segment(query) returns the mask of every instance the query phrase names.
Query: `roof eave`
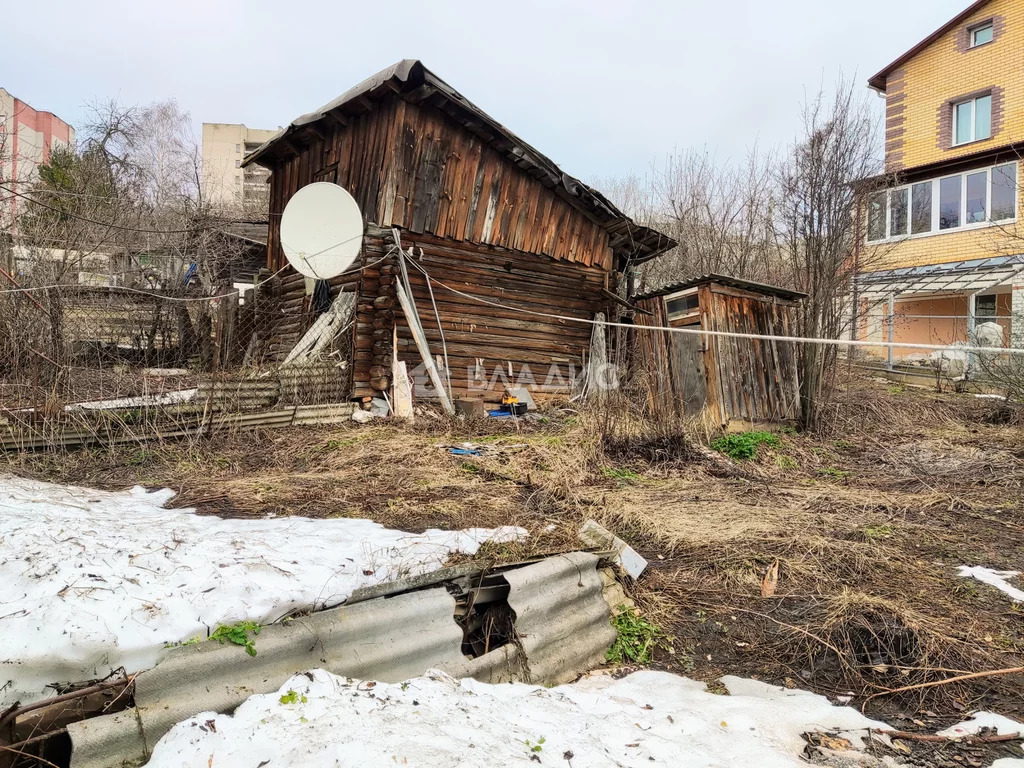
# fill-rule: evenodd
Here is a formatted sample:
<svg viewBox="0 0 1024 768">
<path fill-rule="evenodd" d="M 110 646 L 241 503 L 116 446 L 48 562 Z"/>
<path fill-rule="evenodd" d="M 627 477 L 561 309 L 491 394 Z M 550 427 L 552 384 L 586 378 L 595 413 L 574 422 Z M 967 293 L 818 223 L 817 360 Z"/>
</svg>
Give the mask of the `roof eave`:
<svg viewBox="0 0 1024 768">
<path fill-rule="evenodd" d="M 881 93 L 885 93 L 888 75 L 894 70 L 915 56 L 951 29 L 956 26 L 992 0 L 976 0 L 970 6 L 922 40 L 916 44 L 868 80 L 869 87 Z"/>
</svg>

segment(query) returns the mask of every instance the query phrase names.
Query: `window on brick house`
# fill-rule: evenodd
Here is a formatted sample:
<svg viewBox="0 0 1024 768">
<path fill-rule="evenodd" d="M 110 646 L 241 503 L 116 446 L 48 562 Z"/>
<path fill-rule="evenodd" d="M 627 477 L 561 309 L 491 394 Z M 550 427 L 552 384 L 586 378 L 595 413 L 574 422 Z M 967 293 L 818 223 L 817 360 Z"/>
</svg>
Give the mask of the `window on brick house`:
<svg viewBox="0 0 1024 768">
<path fill-rule="evenodd" d="M 867 237 L 869 241 L 883 240 L 886 236 L 886 194 L 882 192 L 873 195 L 869 198 L 868 211 L 868 228 Z"/>
<path fill-rule="evenodd" d="M 987 43 L 992 42 L 994 30 L 992 22 L 987 22 L 969 30 L 970 42 L 970 47 L 976 47 Z"/>
<path fill-rule="evenodd" d="M 932 228 L 932 181 L 912 185 L 912 194 L 911 234 L 920 234 L 930 232 Z"/>
<path fill-rule="evenodd" d="M 988 182 L 988 172 L 983 170 L 977 173 L 967 174 L 966 179 L 966 194 L 965 223 L 970 224 L 984 222 L 986 218 Z"/>
<path fill-rule="evenodd" d="M 957 145 L 990 138 L 991 132 L 991 95 L 985 95 L 953 105 L 953 143 Z"/>
<path fill-rule="evenodd" d="M 871 195 L 868 201 L 868 242 L 985 226 L 993 222 L 1002 222 L 1017 219 L 1018 177 L 1017 162 L 1013 162 L 905 185 Z"/>
<path fill-rule="evenodd" d="M 975 317 L 994 317 L 997 313 L 997 308 L 996 304 L 997 298 L 995 294 L 990 294 L 986 295 L 977 295 L 975 298 Z"/>
<path fill-rule="evenodd" d="M 889 200 L 889 211 L 890 215 L 889 230 L 889 237 L 907 234 L 908 228 L 908 204 L 909 188 L 904 187 L 890 191 Z"/>
<path fill-rule="evenodd" d="M 960 220 L 962 184 L 962 177 L 958 175 L 941 179 L 939 183 L 939 228 L 943 230 L 960 226 Z"/>
<path fill-rule="evenodd" d="M 1017 169 L 1016 162 L 992 168 L 991 203 L 991 217 L 993 221 L 1002 221 L 1014 218 L 1016 214 L 1017 182 Z"/>
</svg>

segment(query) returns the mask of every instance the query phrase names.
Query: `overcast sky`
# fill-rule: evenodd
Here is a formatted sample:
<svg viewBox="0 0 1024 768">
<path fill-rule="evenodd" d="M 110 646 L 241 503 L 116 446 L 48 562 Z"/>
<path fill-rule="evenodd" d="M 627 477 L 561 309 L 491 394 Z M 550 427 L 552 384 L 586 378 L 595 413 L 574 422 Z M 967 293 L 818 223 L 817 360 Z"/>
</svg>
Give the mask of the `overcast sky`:
<svg viewBox="0 0 1024 768">
<path fill-rule="evenodd" d="M 754 142 L 766 147 L 789 141 L 798 127 L 800 101 L 844 72 L 866 90 L 867 78 L 965 7 L 970 0 L 733 0 L 677 0 L 664 2 L 524 0 L 505 2 L 282 0 L 134 0 L 49 0 L 45 3 L 18 2 L 5 10 L 5 43 L 0 49 L 0 85 L 37 108 L 51 111 L 74 124 L 82 120 L 86 102 L 114 98 L 133 105 L 174 98 L 197 122 L 243 122 L 251 127 L 274 128 L 323 104 L 366 77 L 402 58 L 418 58 L 456 89 L 574 175 L 589 179 L 643 172 L 675 148 L 707 147 L 723 158 L 738 158 Z"/>
</svg>

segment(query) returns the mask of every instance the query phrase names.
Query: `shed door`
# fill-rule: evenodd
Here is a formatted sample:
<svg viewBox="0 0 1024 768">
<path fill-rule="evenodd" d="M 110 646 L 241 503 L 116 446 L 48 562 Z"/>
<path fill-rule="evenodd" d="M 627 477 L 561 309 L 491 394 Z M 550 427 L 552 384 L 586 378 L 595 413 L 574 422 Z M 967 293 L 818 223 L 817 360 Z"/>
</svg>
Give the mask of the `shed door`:
<svg viewBox="0 0 1024 768">
<path fill-rule="evenodd" d="M 683 407 L 683 412 L 687 414 L 695 414 L 705 406 L 707 398 L 707 385 L 701 334 L 673 333 L 671 337 L 671 345 L 677 392 Z M 679 327 L 700 329 L 700 320 Z"/>
</svg>

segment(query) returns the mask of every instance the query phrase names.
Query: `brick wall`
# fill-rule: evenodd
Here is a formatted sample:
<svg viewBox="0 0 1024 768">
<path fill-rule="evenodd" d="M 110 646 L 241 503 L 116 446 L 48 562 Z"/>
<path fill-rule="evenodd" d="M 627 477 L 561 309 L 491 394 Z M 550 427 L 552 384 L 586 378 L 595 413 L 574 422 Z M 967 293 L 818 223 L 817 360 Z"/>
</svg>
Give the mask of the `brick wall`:
<svg viewBox="0 0 1024 768">
<path fill-rule="evenodd" d="M 1019 55 L 1024 48 L 1024 3 L 1019 0 L 993 0 L 890 74 L 887 83 L 887 130 L 886 165 L 889 170 L 898 170 L 959 157 L 1024 139 L 1024 69 Z M 994 93 L 992 137 L 988 139 L 955 147 L 951 147 L 951 102 L 962 95 L 990 91 Z M 968 47 L 968 29 L 991 19 L 994 27 L 994 41 L 972 49 Z"/>
</svg>

